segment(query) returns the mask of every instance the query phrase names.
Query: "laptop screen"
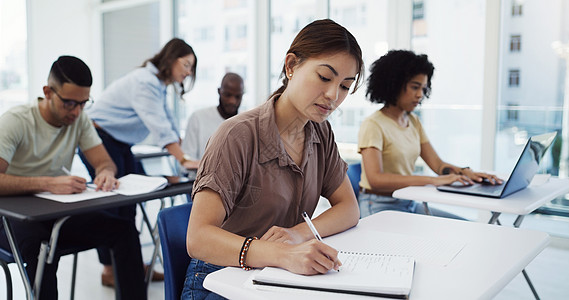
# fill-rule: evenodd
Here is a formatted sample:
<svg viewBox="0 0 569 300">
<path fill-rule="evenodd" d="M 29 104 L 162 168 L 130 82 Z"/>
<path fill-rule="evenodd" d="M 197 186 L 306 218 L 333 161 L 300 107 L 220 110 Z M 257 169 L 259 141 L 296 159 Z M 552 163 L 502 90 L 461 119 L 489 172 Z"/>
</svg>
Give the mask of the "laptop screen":
<svg viewBox="0 0 569 300">
<path fill-rule="evenodd" d="M 557 132 L 551 132 L 553 133 L 548 133 L 531 137 L 526 144 L 524 149 L 510 176 L 502 194 L 502 196 L 506 196 L 526 187 L 530 183 L 537 171 L 544 154 L 553 142 L 556 136 Z"/>
</svg>

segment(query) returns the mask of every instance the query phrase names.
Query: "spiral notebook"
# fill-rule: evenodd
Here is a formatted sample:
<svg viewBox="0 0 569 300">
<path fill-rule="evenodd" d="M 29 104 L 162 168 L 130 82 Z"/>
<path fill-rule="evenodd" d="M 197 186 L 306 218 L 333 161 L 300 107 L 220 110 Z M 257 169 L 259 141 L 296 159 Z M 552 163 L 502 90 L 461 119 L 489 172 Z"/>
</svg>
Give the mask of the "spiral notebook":
<svg viewBox="0 0 569 300">
<path fill-rule="evenodd" d="M 339 272 L 332 270 L 325 274 L 313 275 L 308 276 L 295 274 L 281 268 L 267 267 L 253 277 L 253 284 L 260 287 L 267 286 L 313 290 L 394 298 L 407 299 L 411 289 L 415 263 L 413 257 L 370 253 L 364 253 L 339 251 L 338 257 L 342 263 Z"/>
</svg>

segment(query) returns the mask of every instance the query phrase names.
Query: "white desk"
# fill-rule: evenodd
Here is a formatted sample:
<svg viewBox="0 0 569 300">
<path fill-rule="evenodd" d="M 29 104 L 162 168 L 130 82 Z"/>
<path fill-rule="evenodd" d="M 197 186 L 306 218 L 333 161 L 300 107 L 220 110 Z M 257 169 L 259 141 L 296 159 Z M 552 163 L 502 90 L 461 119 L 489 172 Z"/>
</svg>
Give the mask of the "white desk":
<svg viewBox="0 0 569 300">
<path fill-rule="evenodd" d="M 521 216 L 527 215 L 544 204 L 563 194 L 569 192 L 569 179 L 563 179 L 552 177 L 546 182 L 539 184 L 531 184 L 527 188 L 510 195 L 502 199 L 491 198 L 438 191 L 435 186 L 411 186 L 397 190 L 393 193 L 393 197 L 400 199 L 446 204 L 467 207 L 490 211 L 494 213 L 509 213 Z"/>
<path fill-rule="evenodd" d="M 427 211 L 429 202 L 467 207 L 490 211 L 492 215 L 488 223 L 492 224 L 496 223 L 500 225 L 499 216 L 503 213 L 509 213 L 518 215 L 513 225 L 517 228 L 521 225 L 524 217 L 543 205 L 557 197 L 569 192 L 569 179 L 562 179 L 554 177 L 549 178 L 546 182 L 541 182 L 544 175 L 536 175 L 531 184 L 526 188 L 504 198 L 500 199 L 438 191 L 435 186 L 412 186 L 397 190 L 393 193 L 393 197 L 407 200 L 422 201 Z M 536 299 L 539 299 L 538 294 L 525 270 L 521 271 Z"/>
<path fill-rule="evenodd" d="M 160 159 L 164 158 L 167 162 L 169 170 L 162 170 L 159 175 L 164 175 L 171 171 L 171 175 L 176 176 L 180 173 L 177 162 L 171 155 L 168 151 L 157 146 L 137 144 L 132 146 L 131 150 L 134 156 L 135 160 L 143 164 L 144 160 L 156 159 Z"/>
<path fill-rule="evenodd" d="M 467 242 L 463 250 L 445 267 L 429 264 L 417 259 L 410 299 L 491 299 L 506 285 L 548 245 L 549 237 L 546 233 L 442 218 L 391 211 L 384 211 L 360 220 L 359 225 L 345 232 L 323 239 L 336 249 L 359 248 L 363 251 L 373 251 L 373 246 L 365 239 L 359 238 L 361 231 L 373 230 L 434 239 L 457 240 Z M 353 295 L 299 290 L 260 291 L 251 287 L 248 282 L 254 271 L 244 271 L 238 268 L 226 268 L 206 276 L 204 287 L 229 299 L 304 299 L 370 299 L 369 297 Z"/>
</svg>

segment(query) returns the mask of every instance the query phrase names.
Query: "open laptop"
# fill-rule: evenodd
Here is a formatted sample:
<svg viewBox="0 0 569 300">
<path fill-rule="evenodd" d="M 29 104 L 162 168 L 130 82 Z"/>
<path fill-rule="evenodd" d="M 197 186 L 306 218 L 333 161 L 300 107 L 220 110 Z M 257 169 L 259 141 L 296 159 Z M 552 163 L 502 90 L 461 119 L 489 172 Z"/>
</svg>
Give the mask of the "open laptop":
<svg viewBox="0 0 569 300">
<path fill-rule="evenodd" d="M 458 182 L 450 185 L 438 186 L 436 190 L 447 192 L 451 192 L 479 196 L 497 198 L 503 198 L 511 194 L 527 187 L 538 170 L 539 164 L 545 153 L 556 138 L 557 132 L 548 133 L 534 136 L 529 138 L 515 166 L 507 180 L 503 183 L 499 185 L 492 185 L 488 183 L 476 183 L 472 185 L 464 185 Z"/>
</svg>

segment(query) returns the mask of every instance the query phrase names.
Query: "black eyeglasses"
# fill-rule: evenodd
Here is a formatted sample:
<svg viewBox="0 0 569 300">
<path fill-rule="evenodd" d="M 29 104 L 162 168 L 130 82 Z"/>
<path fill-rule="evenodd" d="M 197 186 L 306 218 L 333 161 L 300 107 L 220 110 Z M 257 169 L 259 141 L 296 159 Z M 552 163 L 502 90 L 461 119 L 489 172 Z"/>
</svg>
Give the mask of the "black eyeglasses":
<svg viewBox="0 0 569 300">
<path fill-rule="evenodd" d="M 90 97 L 89 99 L 82 101 L 77 101 L 72 99 L 68 99 L 61 97 L 53 87 L 49 87 L 51 91 L 53 91 L 59 98 L 62 101 L 64 109 L 68 110 L 69 111 L 73 110 L 78 106 L 82 109 L 84 109 L 87 104 L 91 105 L 93 101 Z"/>
</svg>

